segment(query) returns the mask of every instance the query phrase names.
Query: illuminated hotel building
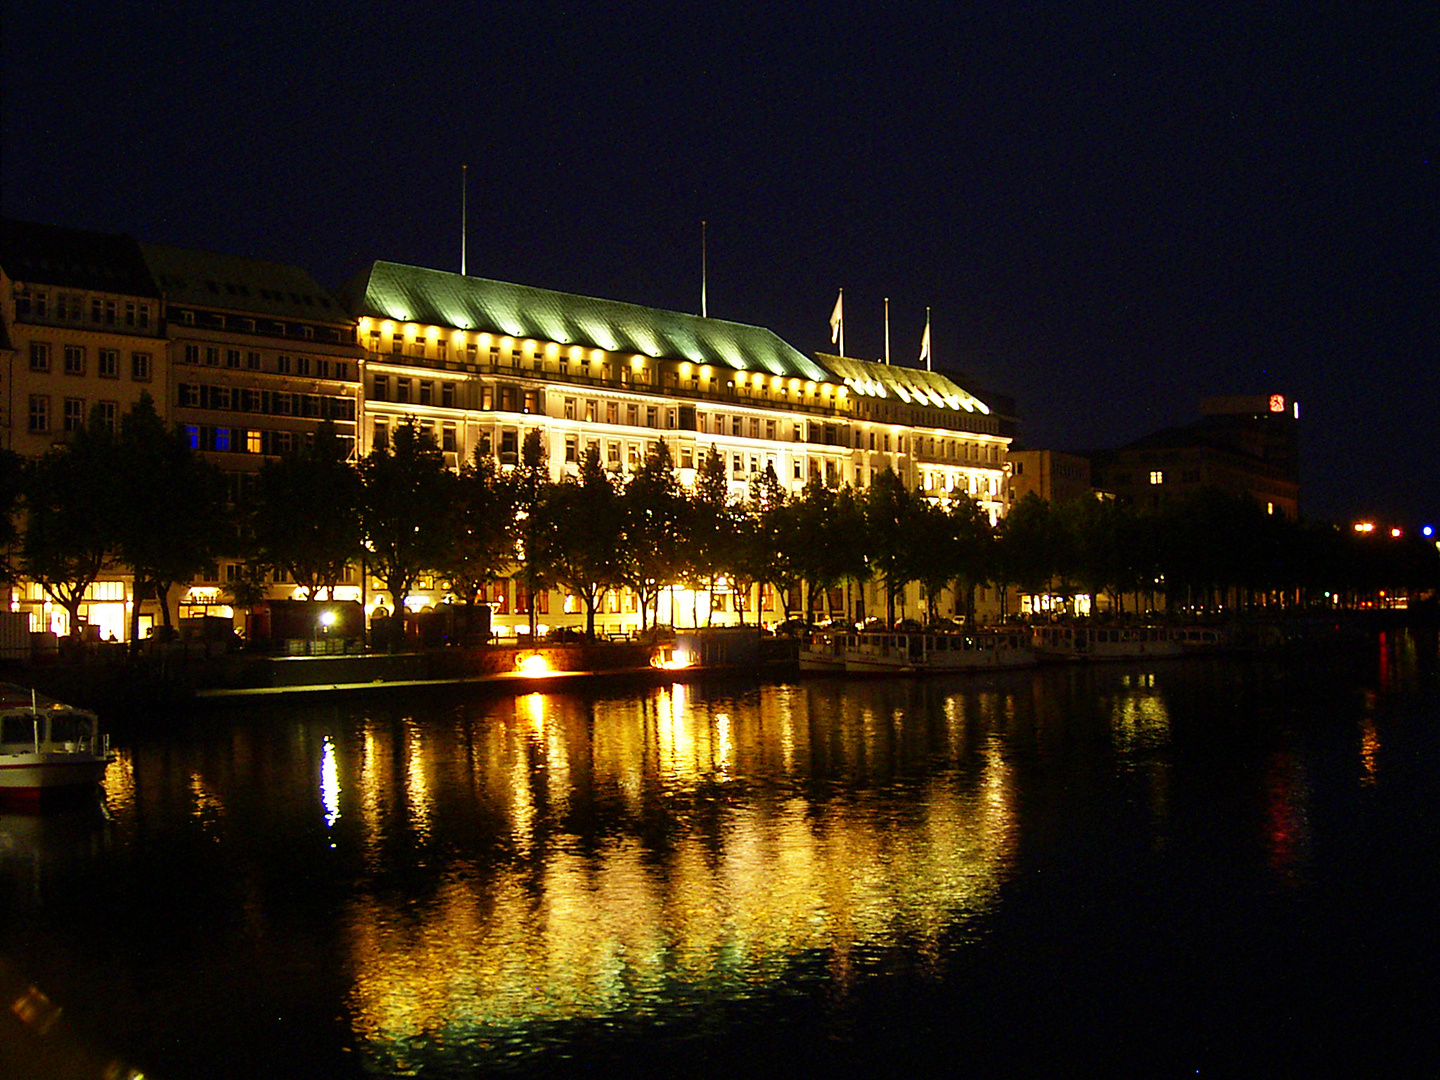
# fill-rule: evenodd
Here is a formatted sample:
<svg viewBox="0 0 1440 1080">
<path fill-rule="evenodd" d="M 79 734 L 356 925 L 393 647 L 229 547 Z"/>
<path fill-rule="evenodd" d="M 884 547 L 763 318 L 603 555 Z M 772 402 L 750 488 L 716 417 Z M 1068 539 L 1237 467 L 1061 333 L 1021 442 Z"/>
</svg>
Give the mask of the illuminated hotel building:
<svg viewBox="0 0 1440 1080">
<path fill-rule="evenodd" d="M 581 457 L 593 446 L 605 468 L 621 474 L 635 471 L 655 444 L 664 441 L 683 485 L 692 485 L 698 465 L 712 449 L 721 457 L 735 496 L 769 467 L 793 495 L 813 476 L 829 485 L 865 487 L 887 468 L 935 499 L 959 491 L 976 498 L 994 522 L 1004 511 L 1007 448 L 1015 424 L 941 374 L 824 355 L 810 359 L 764 328 L 393 263 L 376 261 L 347 290 L 365 360 L 359 431 L 361 453 L 386 443 L 396 425 L 413 416 L 455 467 L 479 450 L 505 467 L 516 465 L 527 431 L 538 430 L 553 480 L 576 474 Z M 502 586 L 496 615 L 516 615 Z M 545 598 L 542 610 L 559 614 L 564 600 Z"/>
</svg>

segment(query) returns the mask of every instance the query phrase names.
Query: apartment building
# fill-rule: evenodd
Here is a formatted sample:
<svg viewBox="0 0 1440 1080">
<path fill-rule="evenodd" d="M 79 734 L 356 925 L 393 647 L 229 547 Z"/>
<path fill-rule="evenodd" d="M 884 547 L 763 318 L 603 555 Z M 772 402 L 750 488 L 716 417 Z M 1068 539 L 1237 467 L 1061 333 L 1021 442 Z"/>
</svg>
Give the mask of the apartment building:
<svg viewBox="0 0 1440 1080">
<path fill-rule="evenodd" d="M 167 361 L 163 325 L 163 300 L 134 239 L 127 236 L 0 219 L 0 419 L 0 438 L 5 448 L 36 458 L 85 423 L 94 410 L 111 426 L 147 392 L 162 410 Z M 109 572 L 91 586 L 79 614 L 102 636 L 124 637 L 130 593 L 129 577 Z M 29 613 L 32 629 L 68 633 L 68 616 L 35 582 L 21 581 L 7 592 L 10 609 Z"/>
<path fill-rule="evenodd" d="M 8 220 L 0 221 L 0 302 L 4 332 L 3 392 L 0 396 L 0 427 L 6 447 L 27 456 L 37 456 L 84 423 L 95 407 L 111 425 L 146 392 L 161 398 L 166 374 L 162 299 L 137 244 L 131 237 Z"/>
</svg>

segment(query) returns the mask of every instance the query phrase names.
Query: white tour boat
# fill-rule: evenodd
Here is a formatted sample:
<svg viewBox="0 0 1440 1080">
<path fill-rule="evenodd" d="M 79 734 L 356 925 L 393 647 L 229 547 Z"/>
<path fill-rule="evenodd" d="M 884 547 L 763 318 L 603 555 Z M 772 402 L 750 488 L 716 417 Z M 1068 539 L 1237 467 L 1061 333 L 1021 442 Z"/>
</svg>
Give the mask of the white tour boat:
<svg viewBox="0 0 1440 1080">
<path fill-rule="evenodd" d="M 1035 626 L 1030 634 L 1033 650 L 1043 659 L 1076 660 L 1133 659 L 1175 657 L 1183 655 L 1183 647 L 1165 627 L 1084 626 L 1062 625 Z"/>
<path fill-rule="evenodd" d="M 93 713 L 44 698 L 27 688 L 0 682 L 0 799 L 34 800 L 48 794 L 92 788 L 99 784 L 112 757 L 107 736 L 100 733 L 98 717 Z"/>
<path fill-rule="evenodd" d="M 878 674 L 938 673 L 1018 668 L 1034 664 L 1036 658 L 1025 633 L 1005 630 L 980 630 L 967 632 L 876 632 L 847 635 L 844 656 L 846 672 L 852 674 Z"/>
<path fill-rule="evenodd" d="M 852 635 L 842 630 L 826 631 L 822 630 L 809 633 L 801 639 L 798 652 L 799 671 L 809 673 L 843 673 L 846 669 L 846 642 Z"/>
</svg>

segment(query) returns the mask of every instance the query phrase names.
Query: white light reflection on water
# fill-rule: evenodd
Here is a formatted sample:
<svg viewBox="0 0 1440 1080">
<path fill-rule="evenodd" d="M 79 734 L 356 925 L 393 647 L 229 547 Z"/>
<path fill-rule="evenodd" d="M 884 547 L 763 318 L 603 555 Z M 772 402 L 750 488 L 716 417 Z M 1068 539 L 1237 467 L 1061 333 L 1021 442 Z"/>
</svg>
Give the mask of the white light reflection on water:
<svg viewBox="0 0 1440 1080">
<path fill-rule="evenodd" d="M 892 770 L 909 753 L 888 709 L 858 708 L 844 697 L 775 689 L 745 708 L 695 701 L 667 689 L 641 701 L 601 703 L 590 718 L 559 698 L 546 698 L 544 757 L 532 760 L 523 748 L 536 734 L 527 705 L 514 719 L 476 725 L 471 736 L 497 745 L 478 757 L 509 762 L 508 769 L 475 779 L 483 803 L 505 808 L 518 850 L 510 859 L 456 858 L 419 909 L 378 890 L 354 899 L 347 917 L 353 982 L 348 1008 L 360 1042 L 381 1072 L 481 1062 L 493 1054 L 524 1051 L 540 1028 L 581 1020 L 654 1015 L 673 1020 L 721 998 L 742 998 L 810 969 L 840 991 L 889 951 L 904 948 L 933 966 L 943 935 L 992 906 L 1013 857 L 1014 801 L 1010 771 L 994 744 L 962 768 L 941 767 L 896 787 L 876 783 L 818 803 L 797 793 L 785 779 L 792 759 L 803 769 Z M 569 830 L 564 808 L 534 802 L 531 773 L 557 770 L 588 781 L 587 799 L 604 800 L 624 822 L 586 841 Z M 952 719 L 935 733 L 941 748 L 956 743 Z M 789 731 L 791 748 L 774 735 Z"/>
<path fill-rule="evenodd" d="M 333 737 L 327 734 L 323 737 L 321 772 L 321 799 L 324 810 L 326 828 L 332 828 L 340 817 L 340 789 Z"/>
</svg>

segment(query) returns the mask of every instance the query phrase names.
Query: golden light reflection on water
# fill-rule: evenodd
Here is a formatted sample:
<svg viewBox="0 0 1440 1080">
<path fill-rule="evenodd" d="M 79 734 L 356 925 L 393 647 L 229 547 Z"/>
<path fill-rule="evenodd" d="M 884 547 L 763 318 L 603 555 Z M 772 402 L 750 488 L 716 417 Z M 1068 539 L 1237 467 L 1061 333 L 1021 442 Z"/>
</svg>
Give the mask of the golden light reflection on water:
<svg viewBox="0 0 1440 1080">
<path fill-rule="evenodd" d="M 1171 740 L 1170 715 L 1164 696 L 1157 688 L 1153 672 L 1124 673 L 1112 702 L 1110 718 L 1112 737 L 1122 766 L 1143 776 L 1146 781 L 1151 831 L 1150 840 L 1155 847 L 1163 847 L 1167 841 L 1166 829 L 1170 816 L 1170 782 L 1171 758 L 1167 751 Z"/>
<path fill-rule="evenodd" d="M 697 702 L 678 687 L 639 701 L 602 703 L 591 714 L 568 700 L 532 695 L 517 703 L 514 718 L 478 722 L 463 736 L 486 744 L 473 758 L 487 764 L 463 785 L 431 795 L 447 805 L 470 783 L 481 802 L 501 809 L 515 852 L 507 859 L 456 857 L 420 909 L 371 893 L 352 901 L 347 918 L 353 982 L 349 1005 L 358 1036 L 390 1068 L 414 1067 L 428 1045 L 510 1039 L 535 1024 L 677 1008 L 771 984 L 811 958 L 844 984 L 866 960 L 903 945 L 934 962 L 943 933 L 990 908 L 1008 871 L 1014 848 L 1014 793 L 1010 770 L 994 745 L 963 768 L 937 768 L 901 791 L 872 786 L 818 804 L 778 782 L 793 771 L 894 767 L 907 738 L 892 709 L 859 708 L 841 697 L 777 688 L 740 711 L 722 703 Z M 612 800 L 619 825 L 584 842 L 564 827 L 571 785 L 583 779 L 585 800 Z M 947 705 L 940 746 L 962 744 L 964 707 Z M 407 730 L 407 778 L 417 774 L 422 746 Z M 381 779 L 361 766 L 361 805 L 384 801 L 364 787 Z M 463 760 L 472 755 L 450 745 L 424 747 L 426 753 Z M 665 839 L 655 841 L 657 811 L 667 820 Z M 386 757 L 382 731 L 366 731 Z"/>
</svg>

